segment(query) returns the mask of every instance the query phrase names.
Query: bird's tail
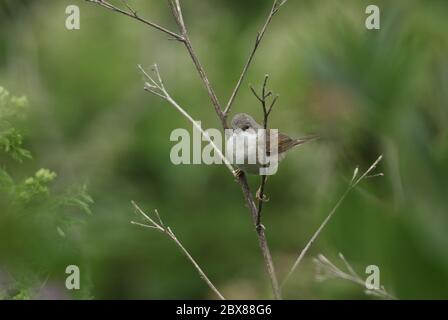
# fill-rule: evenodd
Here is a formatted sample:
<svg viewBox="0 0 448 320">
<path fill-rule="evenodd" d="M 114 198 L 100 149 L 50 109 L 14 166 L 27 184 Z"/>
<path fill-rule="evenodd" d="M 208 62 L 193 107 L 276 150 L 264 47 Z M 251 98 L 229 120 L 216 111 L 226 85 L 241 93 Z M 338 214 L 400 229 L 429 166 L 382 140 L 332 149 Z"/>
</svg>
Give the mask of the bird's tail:
<svg viewBox="0 0 448 320">
<path fill-rule="evenodd" d="M 316 140 L 320 138 L 320 136 L 316 135 L 308 135 L 294 140 L 293 145 L 294 146 L 296 146 L 304 144 L 304 143 Z"/>
</svg>

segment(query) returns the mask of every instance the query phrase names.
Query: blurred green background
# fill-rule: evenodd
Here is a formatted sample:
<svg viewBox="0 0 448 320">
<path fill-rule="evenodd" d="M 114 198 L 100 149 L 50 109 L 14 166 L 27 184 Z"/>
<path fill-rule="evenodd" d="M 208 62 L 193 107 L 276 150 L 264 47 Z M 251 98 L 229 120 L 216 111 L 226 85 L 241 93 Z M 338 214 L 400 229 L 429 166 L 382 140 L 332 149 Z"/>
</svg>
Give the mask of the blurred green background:
<svg viewBox="0 0 448 320">
<path fill-rule="evenodd" d="M 168 104 L 142 90 L 143 80 L 135 65 L 159 63 L 168 91 L 206 128 L 220 126 L 200 79 L 182 45 L 130 19 L 82 1 L 2 0 L 0 4 L 0 84 L 16 96 L 26 95 L 30 104 L 27 118 L 16 125 L 23 131 L 24 146 L 32 152 L 33 159 L 18 163 L 0 155 L 1 165 L 19 182 L 45 167 L 57 173 L 47 197 L 60 195 L 72 187 L 85 185 L 94 202 L 90 207 L 92 214 L 47 204 L 11 205 L 7 197 L 0 197 L 0 298 L 53 298 L 136 299 L 216 298 L 175 245 L 163 235 L 131 225 L 129 221 L 138 219 L 129 202 L 134 199 L 148 212 L 156 209 L 227 298 L 268 298 L 272 296 L 253 227 L 240 190 L 224 166 L 188 165 L 174 166 L 170 161 L 170 132 L 177 127 L 191 129 L 191 125 Z M 378 169 L 386 176 L 365 181 L 345 201 L 284 288 L 285 299 L 368 299 L 361 287 L 339 280 L 317 281 L 312 258 L 321 252 L 338 265 L 337 253 L 341 251 L 361 275 L 371 263 L 381 267 L 381 284 L 401 299 L 448 298 L 448 3 L 443 0 L 350 1 L 316 0 L 290 0 L 274 19 L 234 106 L 233 112 L 249 112 L 261 121 L 261 108 L 249 90 L 248 83 L 259 85 L 266 73 L 270 74 L 270 87 L 281 96 L 269 123 L 291 135 L 318 133 L 325 139 L 296 149 L 282 162 L 279 172 L 268 180 L 264 220 L 279 279 L 283 279 L 302 248 L 343 193 L 357 164 L 363 172 L 381 153 L 385 156 Z M 192 40 L 222 103 L 227 100 L 269 9 L 271 0 L 219 0 L 211 1 L 183 1 L 185 16 Z M 130 1 L 140 14 L 174 30 L 176 26 L 165 1 Z M 81 267 L 81 291 L 65 290 L 65 267 L 71 263 Z M 375 4 L 381 8 L 381 30 L 368 31 L 364 26 L 366 5 Z M 65 7 L 70 4 L 80 5 L 81 30 L 69 31 L 65 28 Z M 252 188 L 256 190 L 260 178 L 250 177 Z M 60 219 L 74 219 L 60 230 Z"/>
</svg>

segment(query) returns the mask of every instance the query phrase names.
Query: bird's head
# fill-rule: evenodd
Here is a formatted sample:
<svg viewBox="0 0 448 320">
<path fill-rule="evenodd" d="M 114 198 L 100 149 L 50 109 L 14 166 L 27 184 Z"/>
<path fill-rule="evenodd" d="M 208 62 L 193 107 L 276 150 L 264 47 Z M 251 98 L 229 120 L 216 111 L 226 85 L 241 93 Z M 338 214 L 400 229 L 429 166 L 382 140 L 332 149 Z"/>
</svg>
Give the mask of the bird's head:
<svg viewBox="0 0 448 320">
<path fill-rule="evenodd" d="M 248 129 L 252 128 L 253 129 L 258 129 L 262 127 L 249 115 L 245 113 L 237 113 L 233 118 L 231 122 L 231 125 L 234 130 L 241 129 L 239 130 L 245 131 Z"/>
</svg>

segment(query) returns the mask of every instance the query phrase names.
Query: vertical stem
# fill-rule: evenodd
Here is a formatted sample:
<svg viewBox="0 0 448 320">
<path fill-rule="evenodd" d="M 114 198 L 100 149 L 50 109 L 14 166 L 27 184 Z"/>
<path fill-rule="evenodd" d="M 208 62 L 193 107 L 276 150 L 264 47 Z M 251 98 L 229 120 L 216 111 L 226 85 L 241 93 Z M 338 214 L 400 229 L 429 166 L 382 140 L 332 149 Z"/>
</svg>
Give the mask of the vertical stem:
<svg viewBox="0 0 448 320">
<path fill-rule="evenodd" d="M 170 228 L 166 228 L 165 232 L 177 245 L 181 250 L 190 262 L 191 262 L 198 272 L 200 276 L 206 283 L 209 287 L 221 300 L 225 300 L 224 296 L 218 290 L 209 279 L 205 273 L 194 259 L 177 238 Z"/>
<path fill-rule="evenodd" d="M 264 228 L 260 225 L 257 225 L 258 215 L 258 210 L 249 187 L 245 176 L 244 174 L 239 176 L 238 180 L 242 188 L 242 189 L 246 203 L 251 213 L 251 216 L 257 233 L 259 244 L 265 263 L 266 267 L 270 280 L 274 296 L 278 300 L 282 299 L 281 292 L 275 271 L 273 261 L 268 244 L 266 237 Z"/>
<path fill-rule="evenodd" d="M 245 176 L 241 174 L 238 178 L 238 182 L 242 189 L 245 199 L 250 211 L 257 234 L 259 243 L 273 290 L 274 297 L 277 299 L 281 299 L 281 292 L 276 275 L 272 258 L 263 227 L 257 224 L 258 220 L 258 210 L 249 187 Z M 221 107 L 202 65 L 192 46 L 184 21 L 179 0 L 168 0 L 177 23 L 181 31 L 184 44 L 202 80 L 206 88 L 211 99 L 216 112 L 222 123 L 223 129 L 228 128 L 226 117 L 226 112 L 221 109 Z M 263 26 L 261 34 L 258 35 L 256 45 L 257 47 L 272 17 L 278 9 L 271 11 L 271 12 L 265 25 Z M 248 64 L 243 72 L 242 79 L 247 71 Z M 277 0 L 274 3 L 273 8 L 276 8 Z M 256 47 L 255 49 L 250 60 L 251 60 L 256 50 Z M 230 106 L 227 111 L 228 112 L 230 110 Z"/>
</svg>

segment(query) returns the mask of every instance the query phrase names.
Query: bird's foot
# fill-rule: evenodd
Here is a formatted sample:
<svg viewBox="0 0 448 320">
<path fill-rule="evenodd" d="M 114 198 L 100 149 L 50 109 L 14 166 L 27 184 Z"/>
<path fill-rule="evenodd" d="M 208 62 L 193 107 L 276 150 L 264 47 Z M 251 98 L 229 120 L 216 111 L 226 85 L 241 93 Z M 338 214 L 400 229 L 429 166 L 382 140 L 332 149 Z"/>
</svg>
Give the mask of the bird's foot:
<svg viewBox="0 0 448 320">
<path fill-rule="evenodd" d="M 263 193 L 262 197 L 261 195 L 261 191 L 260 188 L 259 188 L 256 193 L 256 199 L 263 202 L 268 202 L 270 200 L 268 196 L 267 198 L 267 195 Z"/>
<path fill-rule="evenodd" d="M 242 169 L 236 168 L 238 169 L 235 169 L 233 173 L 234 173 L 234 175 L 237 179 L 244 175 L 244 171 L 240 170 Z"/>
<path fill-rule="evenodd" d="M 265 226 L 263 224 L 259 223 L 260 224 L 257 224 L 256 229 L 259 233 L 262 229 L 263 231 L 266 230 Z"/>
</svg>

